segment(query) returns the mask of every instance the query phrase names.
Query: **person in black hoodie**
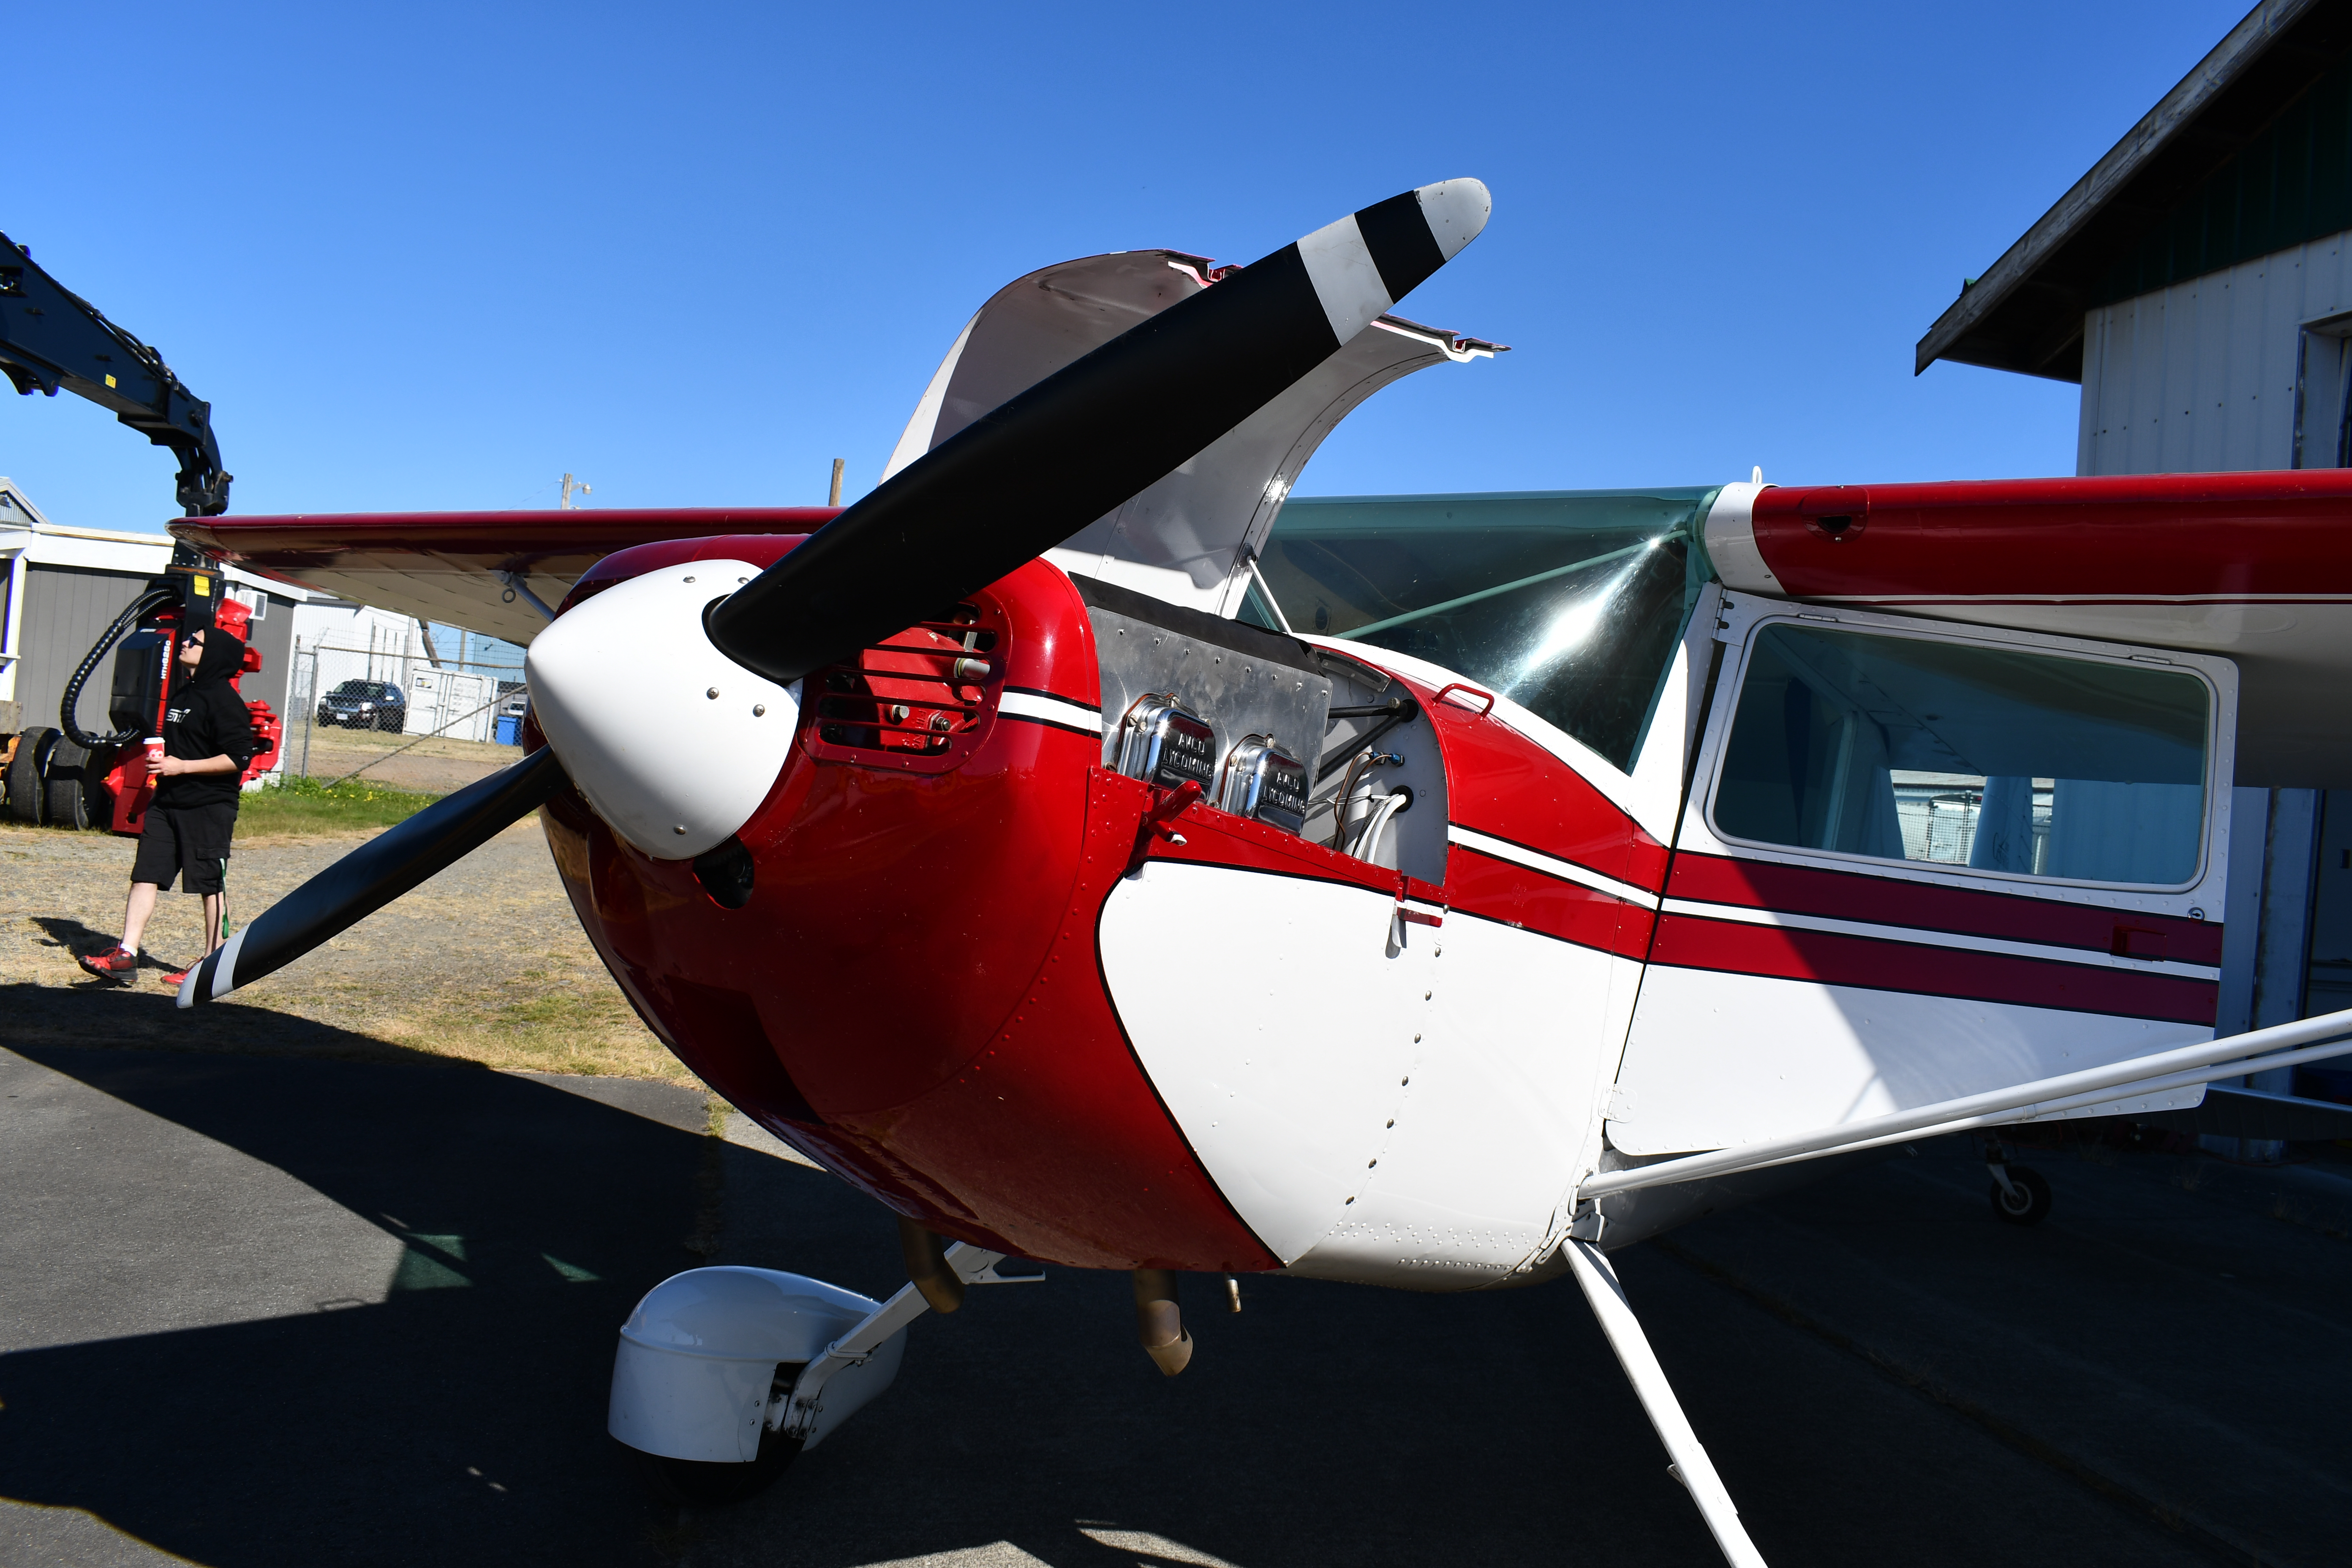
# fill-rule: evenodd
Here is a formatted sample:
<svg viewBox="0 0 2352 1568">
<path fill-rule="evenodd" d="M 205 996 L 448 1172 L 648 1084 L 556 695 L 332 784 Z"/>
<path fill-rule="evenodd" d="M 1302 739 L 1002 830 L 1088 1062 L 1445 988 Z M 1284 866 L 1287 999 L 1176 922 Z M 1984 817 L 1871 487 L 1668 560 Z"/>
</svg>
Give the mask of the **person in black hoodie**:
<svg viewBox="0 0 2352 1568">
<path fill-rule="evenodd" d="M 177 654 L 181 670 L 165 708 L 163 755 L 147 763 L 156 788 L 145 817 L 131 877 L 121 942 L 109 952 L 82 956 L 81 967 L 100 979 L 126 983 L 136 976 L 140 940 L 160 894 L 178 875 L 186 892 L 203 897 L 206 955 L 221 944 L 226 914 L 226 866 L 241 795 L 241 775 L 259 747 L 248 710 L 230 681 L 244 663 L 245 643 L 216 626 L 197 631 L 187 638 Z M 184 979 L 185 969 L 163 976 L 165 985 L 176 986 Z"/>
</svg>

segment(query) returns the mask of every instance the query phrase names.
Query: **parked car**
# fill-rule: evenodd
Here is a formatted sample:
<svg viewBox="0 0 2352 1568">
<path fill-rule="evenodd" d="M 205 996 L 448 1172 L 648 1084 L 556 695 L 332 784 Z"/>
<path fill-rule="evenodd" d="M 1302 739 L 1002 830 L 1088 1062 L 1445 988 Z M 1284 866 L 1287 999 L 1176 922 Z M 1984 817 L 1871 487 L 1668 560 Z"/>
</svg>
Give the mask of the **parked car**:
<svg viewBox="0 0 2352 1568">
<path fill-rule="evenodd" d="M 399 732 L 405 728 L 406 697 L 396 684 L 356 679 L 344 680 L 320 700 L 315 717 L 319 724 Z"/>
</svg>

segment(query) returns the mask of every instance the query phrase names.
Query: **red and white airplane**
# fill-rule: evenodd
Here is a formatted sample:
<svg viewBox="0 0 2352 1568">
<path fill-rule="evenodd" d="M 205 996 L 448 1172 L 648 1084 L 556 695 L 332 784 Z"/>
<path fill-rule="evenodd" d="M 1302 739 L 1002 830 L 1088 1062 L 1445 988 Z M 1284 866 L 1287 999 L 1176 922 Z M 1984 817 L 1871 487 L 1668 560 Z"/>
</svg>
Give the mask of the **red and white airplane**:
<svg viewBox="0 0 2352 1568">
<path fill-rule="evenodd" d="M 1827 488 L 1722 487 L 1635 495 L 1283 505 L 1315 447 L 1359 401 L 1410 371 L 1497 351 L 1387 313 L 1485 226 L 1486 188 L 1457 179 L 1371 205 L 1244 268 L 1151 250 L 1049 267 L 994 295 L 954 343 L 876 491 L 847 510 L 194 519 L 173 531 L 245 566 L 530 641 L 527 758 L 383 835 L 255 921 L 189 978 L 179 1005 L 211 1003 L 282 967 L 536 808 L 579 919 L 646 1024 L 704 1079 L 769 1130 L 898 1215 L 912 1282 L 886 1303 L 780 1271 L 698 1268 L 655 1288 L 621 1331 L 610 1426 L 688 1496 L 738 1495 L 887 1386 L 910 1319 L 1034 1261 L 1134 1271 L 1140 1338 L 1171 1373 L 1190 1357 L 1172 1275 L 1284 1272 L 1421 1290 L 1488 1289 L 1576 1277 L 1730 1562 L 1759 1561 L 1615 1284 L 1606 1251 L 1823 1170 L 1819 1161 L 1960 1129 L 2195 1105 L 2208 1081 L 2351 1050 L 2352 1014 L 2214 1040 L 2232 783 L 2311 784 L 2350 774 L 2351 472 Z M 1995 1208 L 2030 1223 L 2049 1192 L 1994 1153 Z"/>
</svg>

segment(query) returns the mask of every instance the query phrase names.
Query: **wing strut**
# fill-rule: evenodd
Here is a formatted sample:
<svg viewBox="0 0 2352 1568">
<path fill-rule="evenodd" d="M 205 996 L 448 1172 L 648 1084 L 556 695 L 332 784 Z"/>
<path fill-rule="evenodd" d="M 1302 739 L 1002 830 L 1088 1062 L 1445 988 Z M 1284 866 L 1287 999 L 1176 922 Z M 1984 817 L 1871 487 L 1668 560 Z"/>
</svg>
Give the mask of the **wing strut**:
<svg viewBox="0 0 2352 1568">
<path fill-rule="evenodd" d="M 1572 1238 L 1565 1243 L 1567 1259 L 1576 1279 L 1670 1457 L 1674 1474 L 1692 1495 L 1726 1560 L 1734 1568 L 1766 1568 L 1764 1561 L 1744 1531 L 1736 1508 L 1686 1418 L 1609 1262 L 1594 1244 Z"/>
<path fill-rule="evenodd" d="M 1978 1128 L 2082 1111 L 2123 1099 L 2141 1098 L 2227 1079 L 2352 1054 L 2352 1008 L 1867 1119 L 1589 1176 L 1577 1187 L 1580 1205 L 1618 1193 L 1715 1177 Z"/>
</svg>

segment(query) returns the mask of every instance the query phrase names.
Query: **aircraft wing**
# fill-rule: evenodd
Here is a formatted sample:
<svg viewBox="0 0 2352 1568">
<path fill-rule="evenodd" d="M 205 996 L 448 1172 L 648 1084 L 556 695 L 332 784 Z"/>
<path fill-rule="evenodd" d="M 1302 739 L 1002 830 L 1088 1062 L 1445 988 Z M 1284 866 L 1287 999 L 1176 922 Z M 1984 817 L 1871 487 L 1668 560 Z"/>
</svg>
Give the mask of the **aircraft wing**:
<svg viewBox="0 0 2352 1568">
<path fill-rule="evenodd" d="M 580 575 L 603 556 L 634 545 L 667 540 L 740 533 L 807 534 L 829 521 L 839 509 L 821 508 L 607 509 L 520 511 L 294 515 L 192 519 L 171 525 L 173 535 L 257 574 L 429 620 L 444 622 L 527 646 L 547 622 L 530 598 L 555 606 Z"/>
<path fill-rule="evenodd" d="M 2237 661 L 2242 679 L 2235 783 L 2270 787 L 2352 787 L 2352 469 L 2310 469 L 1880 485 L 1766 488 L 1745 516 L 1722 508 L 1707 522 L 1707 552 L 1727 586 L 1761 595 L 2222 656 Z"/>
</svg>

